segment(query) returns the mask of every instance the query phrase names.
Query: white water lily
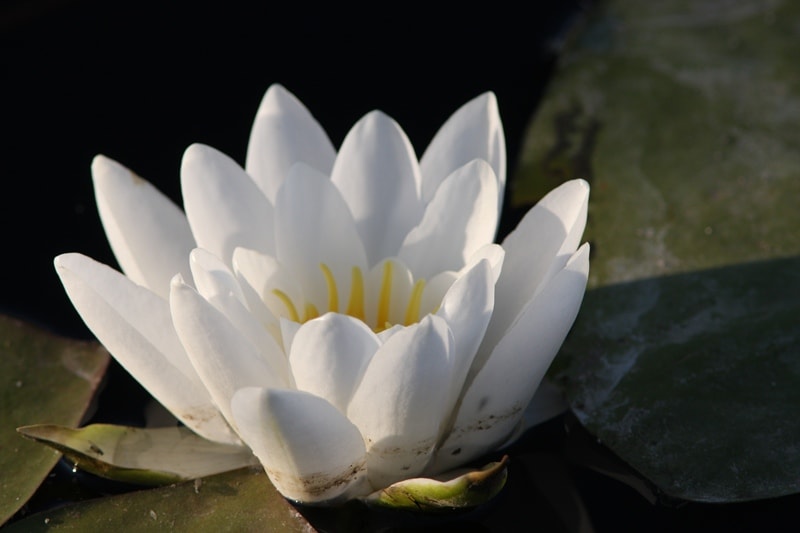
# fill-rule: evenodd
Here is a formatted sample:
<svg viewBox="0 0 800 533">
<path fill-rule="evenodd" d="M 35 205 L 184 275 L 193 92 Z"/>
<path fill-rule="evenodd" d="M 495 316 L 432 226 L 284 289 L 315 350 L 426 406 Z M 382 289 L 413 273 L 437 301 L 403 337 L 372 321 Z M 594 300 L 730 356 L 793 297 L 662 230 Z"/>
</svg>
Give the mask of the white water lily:
<svg viewBox="0 0 800 533">
<path fill-rule="evenodd" d="M 309 111 L 282 86 L 269 88 L 255 118 L 244 169 L 224 154 L 200 143 L 188 147 L 182 160 L 181 179 L 185 213 L 147 182 L 112 160 L 98 155 L 91 164 L 98 207 L 107 236 L 124 274 L 74 252 L 56 257 L 56 269 L 72 302 L 90 329 L 122 366 L 185 425 L 206 439 L 251 448 L 282 495 L 307 504 L 361 497 L 401 481 L 446 472 L 511 442 L 525 410 L 578 313 L 588 277 L 588 244 L 579 247 L 586 219 L 588 186 L 582 179 L 565 183 L 540 200 L 501 245 L 493 244 L 505 185 L 505 140 L 494 94 L 486 93 L 465 104 L 443 125 L 419 161 L 403 130 L 383 112 L 370 112 L 355 124 L 337 151 Z"/>
</svg>

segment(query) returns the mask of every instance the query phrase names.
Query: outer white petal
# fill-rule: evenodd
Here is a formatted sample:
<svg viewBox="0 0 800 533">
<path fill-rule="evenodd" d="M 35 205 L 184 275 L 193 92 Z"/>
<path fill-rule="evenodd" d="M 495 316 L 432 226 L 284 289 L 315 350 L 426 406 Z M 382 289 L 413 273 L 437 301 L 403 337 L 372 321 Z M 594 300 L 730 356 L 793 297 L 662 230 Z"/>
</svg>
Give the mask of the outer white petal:
<svg viewBox="0 0 800 533">
<path fill-rule="evenodd" d="M 124 368 L 181 421 L 198 434 L 211 440 L 230 443 L 239 442 L 216 407 L 190 362 L 173 328 L 167 302 L 109 267 L 80 254 L 64 254 L 55 258 L 55 266 L 68 295 L 76 309 L 90 330 Z"/>
<path fill-rule="evenodd" d="M 279 359 L 284 357 L 282 353 L 263 353 L 245 338 L 226 318 L 177 276 L 171 284 L 170 305 L 172 319 L 179 337 L 196 371 L 217 406 L 229 422 L 233 425 L 230 402 L 235 390 L 248 386 L 271 387 L 287 387 Z"/>
<path fill-rule="evenodd" d="M 423 180 L 423 198 L 427 203 L 432 198 L 443 179 L 456 169 L 475 158 L 479 158 L 489 162 L 498 181 L 498 215 L 503 200 L 506 178 L 506 149 L 503 128 L 495 95 L 491 92 L 487 92 L 466 103 L 449 118 L 436 134 L 420 160 L 420 164 Z"/>
<path fill-rule="evenodd" d="M 334 407 L 323 399 L 302 391 L 246 388 L 236 392 L 232 402 L 232 410 L 242 437 L 261 461 L 274 486 L 287 498 L 306 503 L 320 502 L 345 497 L 362 496 L 369 492 L 366 476 L 366 462 L 364 442 L 357 428 Z"/>
<path fill-rule="evenodd" d="M 332 169 L 331 179 L 341 192 L 353 215 L 364 245 L 370 267 L 382 258 L 396 255 L 406 235 L 420 220 L 423 210 L 421 199 L 421 181 L 418 164 L 413 148 L 405 134 L 396 122 L 381 112 L 375 111 L 363 117 L 350 131 L 345 138 Z"/>
<path fill-rule="evenodd" d="M 496 303 L 494 313 L 485 337 L 481 352 L 488 355 L 523 308 L 543 286 L 544 281 L 560 270 L 577 247 L 582 236 L 586 221 L 589 187 L 584 180 L 576 179 L 565 183 L 550 192 L 525 215 L 514 231 L 507 236 L 502 245 L 506 253 L 500 278 L 496 286 Z"/>
<path fill-rule="evenodd" d="M 569 406 L 562 390 L 545 377 L 541 381 L 529 403 L 525 408 L 519 422 L 504 443 L 500 445 L 498 450 L 511 445 L 521 436 L 530 429 L 567 411 Z"/>
<path fill-rule="evenodd" d="M 351 284 L 352 268 L 357 267 L 366 272 L 366 255 L 350 212 L 340 193 L 328 178 L 306 165 L 299 163 L 290 169 L 290 174 L 278 193 L 275 212 L 277 248 L 277 258 L 294 276 L 303 288 L 306 300 L 314 304 L 320 313 L 337 310 L 328 308 L 329 292 L 320 264 L 324 263 L 329 267 L 336 282 L 340 307 L 346 306 Z"/>
<path fill-rule="evenodd" d="M 454 361 L 447 412 L 451 412 L 461 392 L 466 377 L 490 319 L 494 305 L 494 283 L 492 269 L 488 259 L 483 259 L 453 284 L 443 298 L 441 306 L 437 314 L 446 320 L 454 338 Z"/>
<path fill-rule="evenodd" d="M 190 261 L 197 291 L 235 326 L 241 334 L 263 353 L 268 354 L 277 354 L 283 351 L 276 340 L 258 319 L 247 309 L 245 296 L 233 274 L 222 261 L 207 251 L 199 248 L 192 251 Z M 274 357 L 272 362 L 286 381 L 291 384 L 291 373 L 288 366 L 288 362 L 282 357 Z"/>
<path fill-rule="evenodd" d="M 111 247 L 120 266 L 127 276 L 135 282 L 148 288 L 166 300 L 168 296 L 170 279 L 177 273 L 189 276 L 188 254 L 196 245 L 185 215 L 174 203 L 149 183 L 119 163 L 99 154 L 92 162 L 92 173 L 99 214 Z"/>
<path fill-rule="evenodd" d="M 305 106 L 292 94 L 279 84 L 273 84 L 264 95 L 254 121 L 248 146 L 245 168 L 269 200 L 274 203 L 277 193 L 291 166 L 298 162 L 303 162 L 325 174 L 329 174 L 337 153 L 327 135 Z"/>
<path fill-rule="evenodd" d="M 233 251 L 237 245 L 272 254 L 274 250 L 273 207 L 256 185 L 240 166 L 228 156 L 211 147 L 200 144 L 192 144 L 184 153 L 181 168 L 181 182 L 186 214 L 199 247 L 205 248 L 230 265 Z"/>
<path fill-rule="evenodd" d="M 292 344 L 289 359 L 297 388 L 309 392 L 326 400 L 339 409 L 344 415 L 347 411 L 347 406 L 370 360 L 381 344 L 374 332 L 360 320 L 342 314 L 328 313 L 301 326 L 296 333 Z"/>
<path fill-rule="evenodd" d="M 428 278 L 443 270 L 460 270 L 477 250 L 493 241 L 498 218 L 497 183 L 491 167 L 484 160 L 474 160 L 454 171 L 444 180 L 427 206 L 421 222 L 406 236 L 398 255 L 409 267 L 416 276 Z"/>
<path fill-rule="evenodd" d="M 381 488 L 399 480 L 414 477 L 423 471 L 432 453 L 445 412 L 449 387 L 442 385 L 449 383 L 453 364 L 452 357 L 453 339 L 445 321 L 438 316 L 428 315 L 420 322 L 396 333 L 374 355 L 348 407 L 348 418 L 358 426 L 367 444 L 367 459 L 369 479 L 374 488 Z"/>
<path fill-rule="evenodd" d="M 586 243 L 572 256 L 563 270 L 554 276 L 550 283 L 525 307 L 506 335 L 497 345 L 486 363 L 469 385 L 460 407 L 453 430 L 437 454 L 434 471 L 443 471 L 475 458 L 503 443 L 519 421 L 550 364 L 561 346 L 577 315 L 584 294 L 589 266 L 589 247 Z"/>
</svg>

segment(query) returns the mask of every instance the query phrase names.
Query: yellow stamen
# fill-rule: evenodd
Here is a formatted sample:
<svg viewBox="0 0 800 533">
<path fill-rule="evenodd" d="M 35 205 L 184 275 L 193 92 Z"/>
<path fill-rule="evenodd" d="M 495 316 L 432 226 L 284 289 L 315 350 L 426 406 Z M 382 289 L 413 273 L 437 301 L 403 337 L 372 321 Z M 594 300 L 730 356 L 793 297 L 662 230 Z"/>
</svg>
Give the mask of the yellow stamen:
<svg viewBox="0 0 800 533">
<path fill-rule="evenodd" d="M 311 320 L 320 316 L 318 311 L 314 304 L 310 303 L 306 303 L 305 308 L 305 314 L 303 322 Z"/>
<path fill-rule="evenodd" d="M 328 309 L 333 312 L 338 312 L 338 293 L 336 284 L 332 272 L 326 264 L 320 262 L 320 269 L 321 269 L 327 285 L 328 291 Z"/>
<path fill-rule="evenodd" d="M 415 282 L 407 308 L 405 316 L 405 325 L 410 325 L 419 321 L 419 317 L 422 295 L 425 285 L 425 279 L 420 279 Z"/>
<path fill-rule="evenodd" d="M 273 289 L 272 293 L 284 304 L 287 309 L 289 315 L 289 319 L 296 322 L 300 322 L 300 318 L 296 308 L 291 300 L 286 293 L 278 289 Z"/>
<path fill-rule="evenodd" d="M 392 283 L 392 265 L 391 261 L 384 262 L 383 275 L 379 297 L 376 326 L 380 327 L 388 322 L 390 308 Z"/>
<path fill-rule="evenodd" d="M 364 284 L 362 272 L 359 267 L 352 267 L 352 278 L 350 296 L 346 314 L 363 321 L 365 320 L 364 301 Z"/>
</svg>

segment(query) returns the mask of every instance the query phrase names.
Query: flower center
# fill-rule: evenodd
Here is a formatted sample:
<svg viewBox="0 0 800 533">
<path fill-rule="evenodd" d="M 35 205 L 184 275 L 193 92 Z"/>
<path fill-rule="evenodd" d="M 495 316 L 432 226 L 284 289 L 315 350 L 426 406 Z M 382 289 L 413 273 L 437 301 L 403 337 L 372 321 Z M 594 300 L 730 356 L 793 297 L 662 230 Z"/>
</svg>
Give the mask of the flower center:
<svg viewBox="0 0 800 533">
<path fill-rule="evenodd" d="M 380 281 L 374 286 L 365 286 L 364 275 L 359 267 L 352 267 L 351 273 L 350 291 L 345 309 L 340 309 L 340 291 L 331 269 L 324 262 L 319 265 L 327 290 L 327 308 L 322 311 L 341 312 L 365 322 L 377 333 L 389 328 L 397 324 L 410 325 L 419 321 L 425 284 L 425 279 L 418 279 L 411 284 L 410 291 L 393 290 L 397 285 L 397 266 L 391 261 L 385 261 L 380 272 Z M 271 291 L 278 298 L 285 308 L 285 317 L 293 321 L 303 323 L 321 315 L 320 310 L 310 301 L 296 302 L 285 292 L 276 288 Z M 368 316 L 368 309 L 374 312 Z"/>
</svg>

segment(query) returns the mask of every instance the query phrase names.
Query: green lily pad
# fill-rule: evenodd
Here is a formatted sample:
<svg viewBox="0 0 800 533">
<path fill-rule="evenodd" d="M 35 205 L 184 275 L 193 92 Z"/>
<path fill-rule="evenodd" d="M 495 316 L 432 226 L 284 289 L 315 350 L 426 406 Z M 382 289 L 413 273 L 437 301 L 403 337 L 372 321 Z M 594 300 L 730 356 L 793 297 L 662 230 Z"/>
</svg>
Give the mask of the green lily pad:
<svg viewBox="0 0 800 533">
<path fill-rule="evenodd" d="M 244 468 L 218 475 L 179 484 L 86 501 L 53 510 L 38 513 L 8 525 L 3 533 L 49 531 L 221 531 L 306 532 L 314 530 L 306 520 L 276 491 L 260 468 Z"/>
<path fill-rule="evenodd" d="M 529 204 L 563 180 L 581 176 L 592 184 L 586 239 L 593 243 L 589 288 L 576 324 L 549 374 L 565 389 L 572 410 L 592 433 L 669 497 L 699 501 L 726 502 L 775 497 L 800 491 L 800 425 L 796 421 L 800 395 L 800 280 L 798 276 L 800 240 L 800 71 L 797 67 L 799 3 L 752 0 L 721 4 L 715 0 L 642 2 L 635 0 L 597 1 L 569 38 L 553 79 L 529 129 L 511 196 L 517 206 Z"/>
<path fill-rule="evenodd" d="M 800 253 L 800 70 L 797 66 L 799 3 L 748 0 L 722 5 L 716 0 L 642 2 L 637 0 L 598 1 L 573 34 L 559 60 L 560 65 L 527 132 L 515 178 L 510 185 L 513 205 L 530 204 L 563 180 L 580 177 L 592 183 L 586 238 L 593 244 L 589 287 Z"/>
<path fill-rule="evenodd" d="M 30 498 L 60 457 L 58 452 L 22 438 L 16 431 L 16 427 L 35 422 L 45 422 L 69 425 L 78 425 L 84 416 L 109 362 L 109 355 L 99 344 L 65 339 L 6 316 L 0 315 L 0 395 L 3 414 L 0 431 L 0 524 L 5 522 Z"/>
<path fill-rule="evenodd" d="M 211 442 L 201 437 L 184 427 L 138 428 L 106 424 L 94 424 L 78 429 L 55 425 L 36 425 L 17 428 L 22 435 L 57 449 L 81 469 L 103 477 L 119 481 L 148 485 L 160 485 L 197 478 L 232 470 L 245 466 L 255 466 L 259 462 L 248 448 Z"/>
<path fill-rule="evenodd" d="M 550 372 L 565 389 L 575 414 L 594 435 L 659 488 L 667 497 L 706 502 L 734 502 L 777 497 L 800 492 L 800 424 L 797 420 L 800 390 L 800 257 L 753 263 L 634 282 L 595 289 L 588 293 L 580 317 Z"/>
</svg>

